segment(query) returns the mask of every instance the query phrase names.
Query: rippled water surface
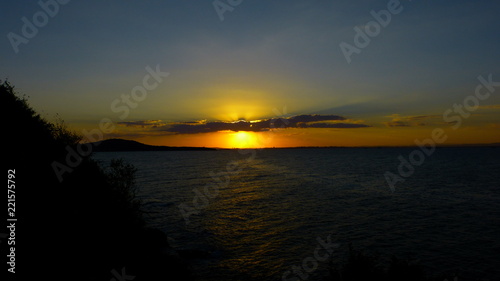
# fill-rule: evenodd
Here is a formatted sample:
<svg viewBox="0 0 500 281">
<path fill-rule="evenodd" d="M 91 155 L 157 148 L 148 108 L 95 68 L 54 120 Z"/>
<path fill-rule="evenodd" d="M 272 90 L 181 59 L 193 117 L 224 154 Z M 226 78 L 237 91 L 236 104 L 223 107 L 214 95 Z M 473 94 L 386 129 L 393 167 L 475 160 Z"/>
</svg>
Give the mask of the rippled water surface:
<svg viewBox="0 0 500 281">
<path fill-rule="evenodd" d="M 325 149 L 288 149 L 150 152 L 118 152 L 96 153 L 95 158 L 106 163 L 113 158 L 122 158 L 138 168 L 137 183 L 149 224 L 164 231 L 170 238 L 170 244 L 177 249 L 197 249 L 210 253 L 210 257 L 193 261 L 195 272 L 205 280 L 282 280 L 283 273 L 295 266 L 300 266 L 305 258 L 312 257 L 320 239 L 330 238 L 341 246 L 331 255 L 334 261 L 343 259 L 350 242 L 355 248 L 389 257 L 393 254 L 403 258 L 418 258 L 428 272 L 437 273 L 457 272 L 465 278 L 488 278 L 496 281 L 500 276 L 500 148 L 439 148 L 430 156 L 403 182 L 397 183 L 392 193 L 384 177 L 386 170 L 398 175 L 399 155 L 407 158 L 414 148 L 330 148 Z M 309 274 L 308 280 L 318 280 L 327 274 L 328 262 L 318 262 L 318 268 Z"/>
</svg>

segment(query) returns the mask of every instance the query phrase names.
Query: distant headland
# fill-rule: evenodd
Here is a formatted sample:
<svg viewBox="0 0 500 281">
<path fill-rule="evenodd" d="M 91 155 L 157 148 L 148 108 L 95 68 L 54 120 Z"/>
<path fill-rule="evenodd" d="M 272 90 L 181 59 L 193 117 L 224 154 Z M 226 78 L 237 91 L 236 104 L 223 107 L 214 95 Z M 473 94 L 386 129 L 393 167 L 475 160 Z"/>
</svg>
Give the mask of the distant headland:
<svg viewBox="0 0 500 281">
<path fill-rule="evenodd" d="M 136 141 L 121 139 L 108 139 L 101 141 L 92 143 L 93 147 L 94 147 L 93 151 L 98 152 L 107 152 L 130 151 L 197 151 L 218 150 L 214 148 L 198 147 L 183 147 L 161 146 L 157 146 L 144 144 Z"/>
<path fill-rule="evenodd" d="M 92 143 L 94 152 L 104 152 L 137 151 L 204 151 L 227 150 L 232 148 L 220 148 L 177 146 L 158 146 L 145 144 L 137 141 L 114 138 Z M 259 149 L 312 149 L 345 148 L 411 148 L 416 146 L 355 146 L 351 147 L 347 146 L 300 146 L 296 147 L 264 147 Z M 490 143 L 486 144 L 464 144 L 438 145 L 437 148 L 449 148 L 472 147 L 500 147 L 500 143 Z"/>
</svg>

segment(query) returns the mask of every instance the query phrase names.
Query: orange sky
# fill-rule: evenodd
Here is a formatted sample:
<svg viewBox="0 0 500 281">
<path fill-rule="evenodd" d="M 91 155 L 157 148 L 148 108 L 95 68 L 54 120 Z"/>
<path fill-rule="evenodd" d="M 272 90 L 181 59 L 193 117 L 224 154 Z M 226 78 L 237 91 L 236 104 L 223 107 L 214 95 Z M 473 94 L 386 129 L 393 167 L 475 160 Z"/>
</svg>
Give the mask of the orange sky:
<svg viewBox="0 0 500 281">
<path fill-rule="evenodd" d="M 371 127 L 361 128 L 296 128 L 274 129 L 262 132 L 234 131 L 225 131 L 205 133 L 179 134 L 158 132 L 151 129 L 121 126 L 117 126 L 115 131 L 109 135 L 105 135 L 105 138 L 116 137 L 131 139 L 151 145 L 184 146 L 218 147 L 223 148 L 251 148 L 274 147 L 319 146 L 410 146 L 415 145 L 415 140 L 423 140 L 432 137 L 432 131 L 436 128 L 443 129 L 447 137 L 445 145 L 476 144 L 498 143 L 500 139 L 500 124 L 481 120 L 481 116 L 477 115 L 467 120 L 463 120 L 462 126 L 455 131 L 450 124 L 446 124 L 438 117 L 429 118 L 429 124 L 412 125 L 395 127 L 390 127 L 382 122 L 365 122 Z M 391 118 L 385 118 L 390 122 Z"/>
<path fill-rule="evenodd" d="M 293 137 L 287 134 L 279 132 L 270 137 L 268 133 L 241 132 L 229 133 L 225 132 L 208 134 L 202 136 L 198 135 L 160 136 L 148 136 L 137 138 L 134 140 L 153 145 L 180 146 L 196 146 L 226 148 L 254 148 L 277 147 L 319 146 L 413 146 L 415 139 L 422 140 L 431 137 L 431 131 L 429 130 L 428 135 L 414 133 L 390 137 L 391 130 L 384 130 L 386 133 L 374 134 L 373 132 L 332 134 L 327 136 L 320 133 L 302 137 L 299 136 L 300 132 L 296 132 L 297 136 Z M 449 138 L 445 144 L 451 145 L 474 144 L 486 144 L 498 142 L 500 139 L 500 132 L 497 131 L 489 135 L 485 135 L 480 131 L 473 129 L 466 135 L 458 134 L 450 130 L 445 131 Z M 476 134 L 482 134 L 481 138 L 475 137 Z"/>
</svg>

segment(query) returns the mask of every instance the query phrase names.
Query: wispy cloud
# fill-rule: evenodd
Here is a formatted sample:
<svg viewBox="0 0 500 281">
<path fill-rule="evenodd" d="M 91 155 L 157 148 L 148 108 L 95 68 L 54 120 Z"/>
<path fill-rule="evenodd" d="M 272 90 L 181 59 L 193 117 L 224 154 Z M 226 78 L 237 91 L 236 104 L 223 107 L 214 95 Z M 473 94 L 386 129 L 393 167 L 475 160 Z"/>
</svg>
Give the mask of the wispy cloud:
<svg viewBox="0 0 500 281">
<path fill-rule="evenodd" d="M 410 124 L 408 122 L 400 121 L 392 121 L 388 122 L 384 122 L 384 124 L 388 127 L 410 127 Z"/>
<path fill-rule="evenodd" d="M 393 119 L 392 120 L 388 122 L 384 122 L 383 125 L 384 124 L 388 127 L 411 127 L 426 126 L 431 124 L 429 123 L 434 123 L 432 119 L 442 118 L 442 116 L 438 115 L 428 115 L 406 116 L 401 116 L 398 114 L 394 114 L 385 117 L 389 117 Z"/>
<path fill-rule="evenodd" d="M 162 120 L 142 120 L 140 121 L 130 121 L 118 122 L 119 125 L 121 125 L 129 127 L 133 127 L 150 128 L 157 128 L 166 125 L 166 123 L 163 123 Z"/>
<path fill-rule="evenodd" d="M 500 109 L 500 104 L 497 104 L 493 105 L 480 105 L 479 108 L 482 109 L 496 109 L 496 110 Z"/>
</svg>

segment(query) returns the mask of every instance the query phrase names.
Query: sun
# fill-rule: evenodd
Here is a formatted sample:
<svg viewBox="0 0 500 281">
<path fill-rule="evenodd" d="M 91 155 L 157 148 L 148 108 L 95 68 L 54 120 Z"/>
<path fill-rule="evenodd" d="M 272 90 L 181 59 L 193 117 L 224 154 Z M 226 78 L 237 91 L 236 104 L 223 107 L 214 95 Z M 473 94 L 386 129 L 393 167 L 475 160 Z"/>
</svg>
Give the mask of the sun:
<svg viewBox="0 0 500 281">
<path fill-rule="evenodd" d="M 253 132 L 248 132 L 241 131 L 230 134 L 230 139 L 229 143 L 232 148 L 251 148 L 256 147 L 257 143 L 257 138 Z"/>
</svg>

